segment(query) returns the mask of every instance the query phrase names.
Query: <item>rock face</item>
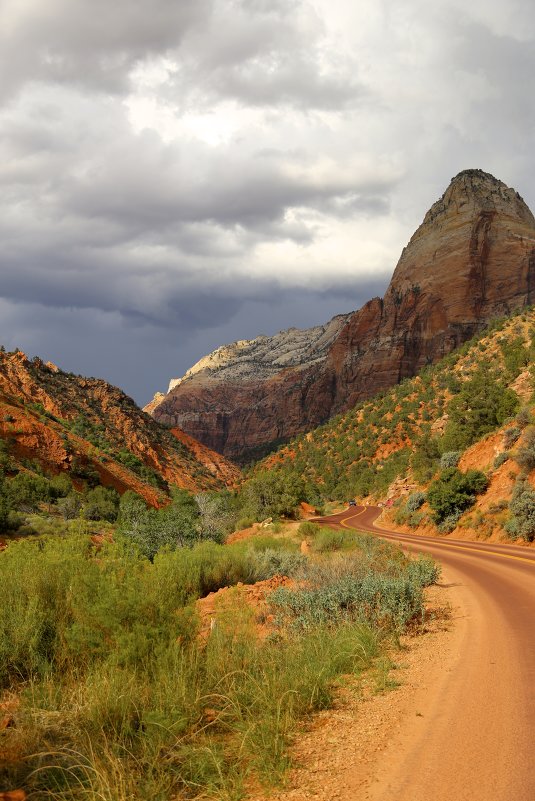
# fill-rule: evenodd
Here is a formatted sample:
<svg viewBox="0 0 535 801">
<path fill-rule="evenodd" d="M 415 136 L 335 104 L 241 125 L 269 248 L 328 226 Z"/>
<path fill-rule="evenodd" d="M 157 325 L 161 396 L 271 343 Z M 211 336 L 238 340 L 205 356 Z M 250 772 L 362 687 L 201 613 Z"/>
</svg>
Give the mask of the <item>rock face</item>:
<svg viewBox="0 0 535 801">
<path fill-rule="evenodd" d="M 106 486 L 114 486 L 120 493 L 131 488 L 155 506 L 165 502 L 166 496 L 147 474 L 147 468 L 171 484 L 193 491 L 218 488 L 236 483 L 240 471 L 222 456 L 214 452 L 177 429 L 170 433 L 138 408 L 132 399 L 105 381 L 64 373 L 56 366 L 37 359 L 29 360 L 23 352 L 12 353 L 0 352 L 0 439 L 6 443 L 10 457 L 20 464 L 29 459 L 35 460 L 50 473 L 66 473 L 76 482 L 90 470 Z"/>
<path fill-rule="evenodd" d="M 517 192 L 481 170 L 465 170 L 455 177 L 442 197 L 431 208 L 400 257 L 384 299 L 375 298 L 350 315 L 336 317 L 325 326 L 303 331 L 292 329 L 269 338 L 265 337 L 221 347 L 189 370 L 183 378 L 172 380 L 167 395 L 160 395 L 146 408 L 157 420 L 180 427 L 205 444 L 233 458 L 250 458 L 295 434 L 314 427 L 365 398 L 404 379 L 450 352 L 495 318 L 532 303 L 535 297 L 535 218 Z"/>
</svg>

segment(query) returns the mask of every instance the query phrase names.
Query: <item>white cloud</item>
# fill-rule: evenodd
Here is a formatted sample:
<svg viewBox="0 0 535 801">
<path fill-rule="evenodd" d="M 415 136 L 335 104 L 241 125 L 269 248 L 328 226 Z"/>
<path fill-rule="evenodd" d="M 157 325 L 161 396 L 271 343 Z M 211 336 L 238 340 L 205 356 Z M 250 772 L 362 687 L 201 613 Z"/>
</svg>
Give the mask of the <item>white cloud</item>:
<svg viewBox="0 0 535 801">
<path fill-rule="evenodd" d="M 207 342 L 203 332 L 219 326 L 226 337 L 232 325 L 241 337 L 240 312 L 246 303 L 269 302 L 273 307 L 273 326 L 292 324 L 279 310 L 284 291 L 347 293 L 345 289 L 385 281 L 412 232 L 455 173 L 467 167 L 481 167 L 512 184 L 535 206 L 532 148 L 535 104 L 526 88 L 535 66 L 535 10 L 528 0 L 476 0 L 468 6 L 463 1 L 377 0 L 198 0 L 194 3 L 84 0 L 5 0 L 0 11 L 0 224 L 0 295 L 10 303 L 40 304 L 43 309 L 83 309 L 114 320 L 118 353 L 126 352 L 132 325 L 161 327 L 162 342 L 172 329 Z M 184 369 L 200 355 L 191 343 L 184 351 Z M 319 300 L 311 315 L 310 322 L 318 322 Z"/>
</svg>

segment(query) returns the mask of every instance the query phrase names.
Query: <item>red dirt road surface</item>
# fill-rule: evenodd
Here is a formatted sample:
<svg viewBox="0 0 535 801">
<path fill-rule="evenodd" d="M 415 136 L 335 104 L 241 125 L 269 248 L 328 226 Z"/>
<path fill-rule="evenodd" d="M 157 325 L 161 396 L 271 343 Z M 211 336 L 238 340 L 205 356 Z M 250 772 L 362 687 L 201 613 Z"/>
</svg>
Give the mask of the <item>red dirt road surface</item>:
<svg viewBox="0 0 535 801">
<path fill-rule="evenodd" d="M 533 755 L 535 732 L 535 551 L 522 547 L 404 535 L 373 525 L 382 510 L 375 507 L 357 507 L 317 522 L 373 533 L 400 544 L 402 548 L 430 554 L 443 565 L 442 581 L 452 585 L 462 613 L 457 623 L 454 657 L 444 668 L 442 675 L 415 698 L 415 709 L 426 710 L 418 719 L 415 710 L 393 735 L 364 790 L 360 781 L 359 791 L 351 793 L 352 776 L 349 771 L 339 797 L 343 799 L 378 801 L 535 801 L 535 762 Z"/>
</svg>

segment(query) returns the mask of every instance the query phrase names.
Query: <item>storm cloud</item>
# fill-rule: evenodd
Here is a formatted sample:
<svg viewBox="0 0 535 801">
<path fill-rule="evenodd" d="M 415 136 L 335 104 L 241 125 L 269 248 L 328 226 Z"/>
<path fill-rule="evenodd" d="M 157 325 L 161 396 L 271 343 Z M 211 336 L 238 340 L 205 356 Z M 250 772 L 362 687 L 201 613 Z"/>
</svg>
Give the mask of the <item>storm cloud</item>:
<svg viewBox="0 0 535 801">
<path fill-rule="evenodd" d="M 297 325 L 314 325 L 383 293 L 403 246 L 453 175 L 468 167 L 482 167 L 516 188 L 535 207 L 532 147 L 535 103 L 527 90 L 535 68 L 535 11 L 528 0 L 459 2 L 312 0 L 170 0 L 105 2 L 101 0 L 7 0 L 0 11 L 0 340 L 9 348 L 17 346 L 81 373 L 102 375 L 144 402 L 211 349 L 224 342 Z"/>
</svg>

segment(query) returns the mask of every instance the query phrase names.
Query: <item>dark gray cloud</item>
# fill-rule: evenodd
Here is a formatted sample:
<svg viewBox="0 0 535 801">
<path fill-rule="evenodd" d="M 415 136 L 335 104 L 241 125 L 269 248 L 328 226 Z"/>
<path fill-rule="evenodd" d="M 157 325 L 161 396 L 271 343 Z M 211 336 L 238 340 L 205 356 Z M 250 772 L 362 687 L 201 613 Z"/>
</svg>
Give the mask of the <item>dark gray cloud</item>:
<svg viewBox="0 0 535 801">
<path fill-rule="evenodd" d="M 513 186 L 535 207 L 535 170 L 532 149 L 535 103 L 526 89 L 535 64 L 535 10 L 527 0 L 488 0 L 429 2 L 381 0 L 214 0 L 137 2 L 93 0 L 5 0 L 0 11 L 0 337 L 7 347 L 17 344 L 80 372 L 101 374 L 144 400 L 219 343 L 295 325 L 308 326 L 358 306 L 384 288 L 403 246 L 453 175 L 465 167 L 482 167 Z"/>
<path fill-rule="evenodd" d="M 129 71 L 146 57 L 175 51 L 187 33 L 203 23 L 211 13 L 212 0 L 196 0 L 192 2 L 177 2 L 173 0 L 151 0 L 150 4 L 139 0 L 115 0 L 111 3 L 106 0 L 51 0 L 20 3 L 16 0 L 6 0 L 3 5 L 0 39 L 0 91 L 10 95 L 26 82 L 72 84 L 117 94 L 127 90 Z"/>
</svg>

